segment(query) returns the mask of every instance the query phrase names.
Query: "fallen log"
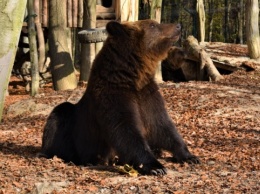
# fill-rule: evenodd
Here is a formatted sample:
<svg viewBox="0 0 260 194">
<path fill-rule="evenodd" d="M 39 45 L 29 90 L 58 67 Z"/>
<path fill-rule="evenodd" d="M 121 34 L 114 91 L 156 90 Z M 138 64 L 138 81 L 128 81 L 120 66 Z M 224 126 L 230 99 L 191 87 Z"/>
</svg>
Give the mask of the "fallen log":
<svg viewBox="0 0 260 194">
<path fill-rule="evenodd" d="M 199 78 L 200 81 L 202 77 L 204 70 L 205 69 L 212 81 L 217 81 L 223 79 L 223 77 L 219 72 L 213 63 L 213 62 L 210 57 L 205 51 L 198 43 L 197 39 L 196 39 L 192 36 L 190 36 L 185 40 L 184 45 L 184 51 L 187 55 L 189 59 L 196 59 L 194 60 L 199 61 L 200 64 L 198 68 Z"/>
<path fill-rule="evenodd" d="M 232 72 L 239 70 L 251 71 L 256 69 L 260 64 L 260 61 L 255 60 L 251 59 L 248 55 L 248 50 L 247 45 L 237 44 L 218 42 L 204 42 L 204 46 L 203 44 L 205 50 L 212 60 L 215 66 L 218 68 Z"/>
</svg>

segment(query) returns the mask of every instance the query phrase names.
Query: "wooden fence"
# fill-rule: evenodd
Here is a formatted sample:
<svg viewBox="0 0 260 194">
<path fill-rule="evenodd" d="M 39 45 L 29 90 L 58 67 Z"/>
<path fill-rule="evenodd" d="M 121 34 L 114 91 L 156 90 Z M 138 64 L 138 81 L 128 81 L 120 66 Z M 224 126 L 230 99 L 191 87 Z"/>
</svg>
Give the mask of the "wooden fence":
<svg viewBox="0 0 260 194">
<path fill-rule="evenodd" d="M 83 22 L 84 0 L 66 0 L 67 6 L 67 27 L 82 27 Z M 108 8 L 104 7 L 101 5 L 96 5 L 97 13 L 97 22 L 96 26 L 99 27 L 104 26 L 109 20 L 118 18 L 116 17 L 117 13 L 116 9 L 118 6 L 118 0 L 113 0 L 112 2 L 112 6 Z M 36 24 L 37 23 L 41 23 L 43 28 L 44 27 L 48 27 L 49 19 L 49 1 L 51 0 L 34 0 L 35 15 L 36 13 L 37 17 L 35 19 Z M 24 26 L 28 25 L 26 24 L 28 23 L 24 22 Z"/>
</svg>

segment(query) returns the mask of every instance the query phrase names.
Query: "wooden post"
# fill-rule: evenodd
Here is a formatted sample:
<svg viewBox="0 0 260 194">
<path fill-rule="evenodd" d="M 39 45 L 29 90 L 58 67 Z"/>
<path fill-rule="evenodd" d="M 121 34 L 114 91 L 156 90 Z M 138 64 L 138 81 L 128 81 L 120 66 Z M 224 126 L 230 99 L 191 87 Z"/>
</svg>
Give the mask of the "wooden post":
<svg viewBox="0 0 260 194">
<path fill-rule="evenodd" d="M 48 0 L 42 0 L 42 15 L 43 13 L 42 20 L 42 26 L 44 27 L 48 27 L 48 16 L 49 18 L 48 13 Z"/>
<path fill-rule="evenodd" d="M 90 73 L 91 66 L 93 61 L 95 57 L 95 43 L 90 43 L 92 44 L 82 44 L 81 51 L 81 56 L 80 75 L 80 80 L 79 78 L 80 83 L 78 84 L 81 84 L 88 81 Z M 88 29 L 95 28 L 96 26 L 96 0 L 84 0 L 84 5 L 83 24 L 83 29 Z"/>
<path fill-rule="evenodd" d="M 139 5 L 139 1 L 137 0 L 118 0 L 115 11 L 116 11 L 116 19 L 122 21 L 136 21 L 138 20 L 138 16 L 139 8 L 138 10 Z"/>
<path fill-rule="evenodd" d="M 73 28 L 77 27 L 77 22 L 78 16 L 77 18 L 78 6 L 78 0 L 73 0 L 72 3 L 72 27 L 75 27 Z"/>
<path fill-rule="evenodd" d="M 72 19 L 72 0 L 67 0 L 67 27 L 71 28 L 72 26 L 72 22 L 73 24 Z"/>
</svg>

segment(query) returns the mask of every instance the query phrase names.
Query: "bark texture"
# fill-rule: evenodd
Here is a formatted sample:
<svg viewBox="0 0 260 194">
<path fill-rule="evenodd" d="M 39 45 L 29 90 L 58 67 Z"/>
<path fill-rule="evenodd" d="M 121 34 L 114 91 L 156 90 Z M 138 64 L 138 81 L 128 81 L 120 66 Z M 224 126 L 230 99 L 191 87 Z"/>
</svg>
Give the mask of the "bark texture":
<svg viewBox="0 0 260 194">
<path fill-rule="evenodd" d="M 26 6 L 26 0 L 0 0 L 0 29 L 1 27 L 0 36 L 0 45 L 2 45 L 0 49 L 0 106 L 0 123 L 1 121 L 3 108 L 5 96 L 8 92 L 7 91 L 9 80 L 11 73 L 18 44 L 19 38 Z"/>
<path fill-rule="evenodd" d="M 28 0 L 27 6 L 28 10 L 28 24 L 29 40 L 30 52 L 31 70 L 31 77 L 32 79 L 30 91 L 31 91 L 31 96 L 36 96 L 34 95 L 38 94 L 39 86 L 39 76 L 38 59 L 38 55 L 36 39 L 35 20 L 34 18 L 37 16 L 35 16 L 34 5 L 34 0 Z"/>
<path fill-rule="evenodd" d="M 154 20 L 155 20 L 160 23 L 161 22 L 161 18 L 162 4 L 162 0 L 152 0 L 151 5 L 150 18 Z M 161 65 L 158 65 L 158 67 L 156 71 L 155 78 L 156 82 L 159 83 L 163 81 L 162 74 Z"/>
<path fill-rule="evenodd" d="M 198 28 L 199 27 L 198 37 L 200 42 L 204 42 L 205 38 L 205 20 L 206 20 L 205 16 L 205 12 L 204 7 L 203 0 L 197 0 L 197 8 L 196 6 L 197 10 L 199 23 L 198 26 L 199 24 Z"/>
<path fill-rule="evenodd" d="M 246 7 L 246 32 L 247 42 L 249 53 L 250 58 L 255 59 L 260 58 L 260 47 L 259 28 L 259 18 L 259 5 L 258 0 L 247 0 Z"/>
<path fill-rule="evenodd" d="M 55 90 L 62 90 L 73 89 L 77 87 L 77 79 L 75 74 L 70 51 L 68 45 L 67 35 L 68 31 L 66 17 L 66 2 L 57 0 L 51 0 L 50 3 L 50 11 L 49 16 L 50 14 L 49 27 L 49 46 L 51 61 L 51 67 L 53 78 L 53 85 Z"/>
</svg>

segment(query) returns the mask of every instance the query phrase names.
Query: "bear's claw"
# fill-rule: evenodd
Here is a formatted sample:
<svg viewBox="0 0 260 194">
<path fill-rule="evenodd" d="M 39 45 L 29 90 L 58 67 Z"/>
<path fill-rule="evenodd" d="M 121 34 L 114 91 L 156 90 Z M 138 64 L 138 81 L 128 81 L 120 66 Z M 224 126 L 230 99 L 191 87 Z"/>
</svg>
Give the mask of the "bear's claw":
<svg viewBox="0 0 260 194">
<path fill-rule="evenodd" d="M 199 158 L 198 157 L 194 155 L 191 155 L 185 158 L 177 158 L 173 157 L 172 161 L 175 163 L 180 163 L 182 164 L 186 162 L 186 163 L 191 164 L 199 164 L 201 163 Z"/>
<path fill-rule="evenodd" d="M 162 164 L 157 161 L 152 163 L 146 164 L 145 164 L 141 167 L 139 167 L 139 169 L 141 173 L 141 174 L 146 175 L 151 175 L 160 176 L 165 175 L 167 174 L 167 170 Z"/>
<path fill-rule="evenodd" d="M 167 173 L 167 169 L 165 168 L 161 169 L 157 169 L 153 170 L 150 171 L 151 175 L 160 176 L 168 174 Z"/>
</svg>

